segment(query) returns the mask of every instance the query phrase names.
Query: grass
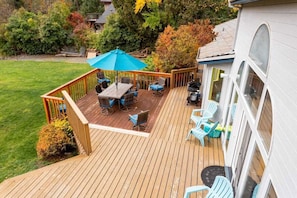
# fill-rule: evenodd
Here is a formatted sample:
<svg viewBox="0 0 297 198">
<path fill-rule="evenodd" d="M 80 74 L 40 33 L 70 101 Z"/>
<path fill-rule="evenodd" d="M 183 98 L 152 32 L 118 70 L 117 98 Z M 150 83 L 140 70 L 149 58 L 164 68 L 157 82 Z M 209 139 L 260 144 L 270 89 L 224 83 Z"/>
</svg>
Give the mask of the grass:
<svg viewBox="0 0 297 198">
<path fill-rule="evenodd" d="M 15 61 L 1 60 L 0 63 L 0 147 L 0 182 L 6 179 L 29 171 L 37 168 L 41 165 L 37 157 L 36 150 L 36 145 L 38 138 L 38 133 L 42 126 L 46 124 L 46 120 L 44 111 L 42 101 L 40 96 L 49 91 L 93 69 L 88 64 L 76 63 L 54 62 L 20 61 Z"/>
</svg>

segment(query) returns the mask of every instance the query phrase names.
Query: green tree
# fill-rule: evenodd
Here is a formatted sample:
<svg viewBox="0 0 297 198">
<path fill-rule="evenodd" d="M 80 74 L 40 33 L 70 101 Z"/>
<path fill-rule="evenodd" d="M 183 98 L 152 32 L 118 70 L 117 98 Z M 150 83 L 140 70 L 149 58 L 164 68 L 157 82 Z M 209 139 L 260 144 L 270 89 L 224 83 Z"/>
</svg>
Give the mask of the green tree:
<svg viewBox="0 0 297 198">
<path fill-rule="evenodd" d="M 236 18 L 237 14 L 237 9 L 235 8 L 230 8 L 228 5 L 228 0 L 199 0 L 198 2 L 197 0 L 196 13 L 196 18 L 203 19 L 210 19 L 211 23 L 215 25 L 216 25 L 231 19 Z"/>
<path fill-rule="evenodd" d="M 85 16 L 89 13 L 100 13 L 100 14 L 104 12 L 104 7 L 103 3 L 102 3 L 97 0 L 83 0 L 79 10 L 77 11 L 79 11 Z"/>
<path fill-rule="evenodd" d="M 99 37 L 99 48 L 98 50 L 103 53 L 114 49 L 118 47 L 123 50 L 127 51 L 125 52 L 130 52 L 140 48 L 140 40 L 137 34 L 129 29 L 120 19 L 119 14 L 113 14 L 108 18 L 108 22 L 105 24 L 104 29 L 100 34 Z"/>
<path fill-rule="evenodd" d="M 42 45 L 42 49 L 44 53 L 48 54 L 52 54 L 57 52 L 62 49 L 62 47 L 69 45 L 73 43 L 73 39 L 69 36 L 72 34 L 72 28 L 70 24 L 68 23 L 67 18 L 70 14 L 70 10 L 69 6 L 65 3 L 61 2 L 55 2 L 49 9 L 48 14 L 42 16 L 40 27 L 40 36 Z"/>
<path fill-rule="evenodd" d="M 163 0 L 162 2 L 159 0 L 137 0 L 135 3 L 135 0 L 113 0 L 116 9 L 120 16 L 120 18 L 123 22 L 123 26 L 126 26 L 133 33 L 138 35 L 142 48 L 149 47 L 153 48 L 160 32 L 163 32 L 167 25 L 177 28 L 181 25 L 185 25 L 190 22 L 193 22 L 198 19 L 209 19 L 214 25 L 236 17 L 236 11 L 228 7 L 228 0 L 196 0 L 192 1 L 176 0 Z"/>
<path fill-rule="evenodd" d="M 119 21 L 121 21 L 121 26 L 122 28 L 129 30 L 129 34 L 132 36 L 135 35 L 136 37 L 134 38 L 135 42 L 139 43 L 139 48 L 137 49 L 143 49 L 148 47 L 153 48 L 156 40 L 160 31 L 159 29 L 154 30 L 149 28 L 150 27 L 144 27 L 143 24 L 145 21 L 141 13 L 135 14 L 134 12 L 135 0 L 113 0 L 113 3 L 119 16 Z M 126 47 L 129 48 L 129 46 Z"/>
<path fill-rule="evenodd" d="M 3 54 L 11 55 L 16 54 L 22 53 L 33 54 L 37 54 L 41 52 L 40 40 L 37 35 L 38 35 L 39 21 L 38 17 L 34 13 L 26 11 L 25 9 L 21 8 L 13 13 L 8 22 L 6 26 L 3 30 L 4 34 L 1 40 L 5 43 L 1 43 L 1 49 Z"/>
</svg>

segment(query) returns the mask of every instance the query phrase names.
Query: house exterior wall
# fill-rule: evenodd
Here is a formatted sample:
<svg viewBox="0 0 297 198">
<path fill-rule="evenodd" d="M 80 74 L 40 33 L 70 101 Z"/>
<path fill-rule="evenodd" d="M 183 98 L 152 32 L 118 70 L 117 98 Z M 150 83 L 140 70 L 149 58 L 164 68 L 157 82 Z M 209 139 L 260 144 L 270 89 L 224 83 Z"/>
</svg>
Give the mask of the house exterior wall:
<svg viewBox="0 0 297 198">
<path fill-rule="evenodd" d="M 297 38 L 296 34 L 297 30 L 297 3 L 285 3 L 288 1 L 283 1 L 279 4 L 275 1 L 264 0 L 261 6 L 261 1 L 243 5 L 239 15 L 239 22 L 236 42 L 235 45 L 235 57 L 232 68 L 232 79 L 235 81 L 239 66 L 242 61 L 250 62 L 248 55 L 252 40 L 256 31 L 262 23 L 268 25 L 270 36 L 270 55 L 267 76 L 258 71 L 260 76 L 263 77 L 265 86 L 268 90 L 271 98 L 273 118 L 272 129 L 272 141 L 270 149 L 267 153 L 261 143 L 261 138 L 257 132 L 256 124 L 258 117 L 254 118 L 250 113 L 247 106 L 244 102 L 242 93 L 240 93 L 238 102 L 242 102 L 243 110 L 252 129 L 252 141 L 258 145 L 266 166 L 261 182 L 259 192 L 259 197 L 265 197 L 266 191 L 269 181 L 271 181 L 278 196 L 279 197 L 297 197 L 297 133 L 296 128 L 297 118 L 296 114 L 297 110 Z M 255 146 L 250 143 L 250 147 Z M 234 158 L 229 156 L 229 160 Z M 245 164 L 245 168 L 249 165 Z M 243 183 L 238 184 L 243 186 Z"/>
</svg>

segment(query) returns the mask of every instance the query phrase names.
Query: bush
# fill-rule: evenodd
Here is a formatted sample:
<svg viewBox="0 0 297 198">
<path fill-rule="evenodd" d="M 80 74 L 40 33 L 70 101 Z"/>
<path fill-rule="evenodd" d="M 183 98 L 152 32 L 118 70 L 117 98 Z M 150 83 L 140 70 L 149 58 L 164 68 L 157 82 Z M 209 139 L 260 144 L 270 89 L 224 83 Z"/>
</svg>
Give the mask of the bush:
<svg viewBox="0 0 297 198">
<path fill-rule="evenodd" d="M 153 59 L 154 58 L 150 55 L 148 56 L 144 59 L 144 62 L 148 65 L 142 70 L 147 71 L 154 71 L 152 72 L 157 71 L 154 64 Z"/>
<path fill-rule="evenodd" d="M 59 158 L 65 156 L 65 154 L 70 152 L 76 154 L 77 152 L 77 144 L 76 144 L 72 128 L 66 118 L 62 119 L 58 119 L 42 128 L 39 134 L 39 138 L 36 149 L 38 157 L 45 159 Z"/>
</svg>

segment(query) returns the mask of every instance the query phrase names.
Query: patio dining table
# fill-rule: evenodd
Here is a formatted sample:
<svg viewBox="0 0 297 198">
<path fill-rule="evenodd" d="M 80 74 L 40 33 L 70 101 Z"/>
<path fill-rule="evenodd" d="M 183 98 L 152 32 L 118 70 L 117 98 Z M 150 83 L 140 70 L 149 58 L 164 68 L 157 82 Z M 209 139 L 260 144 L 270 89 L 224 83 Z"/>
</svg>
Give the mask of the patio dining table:
<svg viewBox="0 0 297 198">
<path fill-rule="evenodd" d="M 120 100 L 125 93 L 134 85 L 132 84 L 122 83 L 118 83 L 117 87 L 116 84 L 117 83 L 113 83 L 100 93 L 99 96 L 104 97 L 116 99 L 118 100 L 119 107 L 120 109 Z"/>
</svg>

